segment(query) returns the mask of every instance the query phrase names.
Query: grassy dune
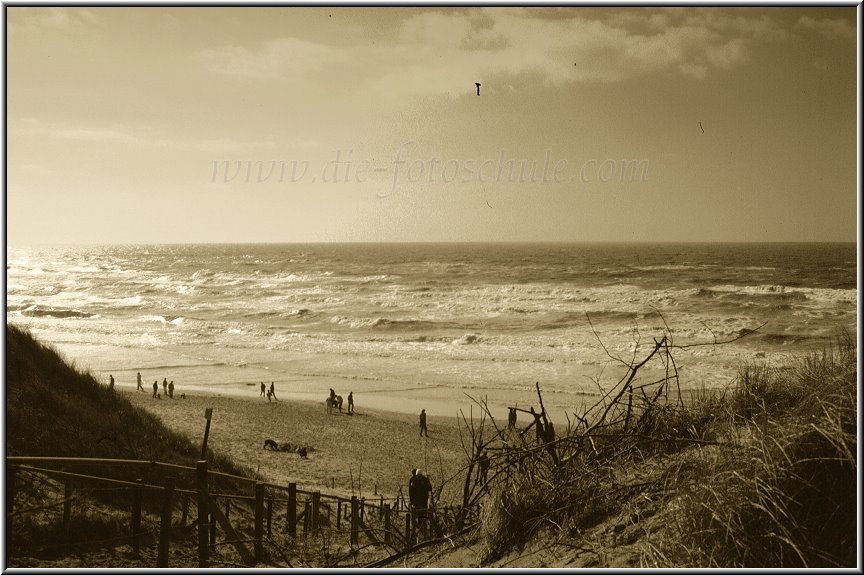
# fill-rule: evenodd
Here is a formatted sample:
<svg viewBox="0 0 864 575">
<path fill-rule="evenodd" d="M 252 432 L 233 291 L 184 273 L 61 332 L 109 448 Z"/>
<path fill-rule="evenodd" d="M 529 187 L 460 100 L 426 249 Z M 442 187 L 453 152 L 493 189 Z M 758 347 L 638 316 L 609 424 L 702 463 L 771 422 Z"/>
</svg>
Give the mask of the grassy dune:
<svg viewBox="0 0 864 575">
<path fill-rule="evenodd" d="M 495 466 L 476 534 L 461 540 L 461 550 L 419 554 L 411 564 L 432 566 L 585 567 L 855 567 L 857 550 L 857 360 L 855 342 L 844 336 L 831 347 L 789 360 L 785 366 L 754 364 L 741 366 L 734 386 L 721 395 L 699 395 L 684 403 L 632 403 L 632 417 L 621 416 L 588 431 L 590 422 L 558 437 L 557 452 L 561 464 L 555 464 L 546 450 L 523 446 Z M 630 412 L 625 394 L 611 412 Z"/>
<path fill-rule="evenodd" d="M 6 395 L 6 453 L 11 455 L 144 459 L 190 465 L 200 457 L 200 450 L 184 435 L 168 428 L 154 415 L 134 406 L 129 400 L 96 381 L 88 372 L 78 369 L 59 355 L 54 349 L 41 343 L 19 327 L 7 324 L 6 337 Z M 218 469 L 242 475 L 251 475 L 249 471 L 218 455 L 212 460 Z"/>
</svg>

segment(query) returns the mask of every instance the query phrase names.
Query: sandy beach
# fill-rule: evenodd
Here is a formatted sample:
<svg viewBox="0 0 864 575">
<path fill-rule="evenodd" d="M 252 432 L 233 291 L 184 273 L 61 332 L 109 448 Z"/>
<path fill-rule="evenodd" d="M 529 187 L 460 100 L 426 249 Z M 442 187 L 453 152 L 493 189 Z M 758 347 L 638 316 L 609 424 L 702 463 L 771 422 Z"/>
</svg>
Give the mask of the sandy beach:
<svg viewBox="0 0 864 575">
<path fill-rule="evenodd" d="M 429 438 L 419 436 L 418 416 L 370 409 L 358 401 L 355 415 L 347 415 L 347 403 L 340 414 L 337 409 L 328 414 L 324 404 L 281 400 L 270 403 L 264 398 L 251 399 L 228 395 L 187 394 L 186 399 L 153 399 L 151 393 L 121 390 L 133 403 L 157 415 L 169 428 L 184 433 L 197 445 L 202 441 L 206 422 L 204 415 L 205 408 L 213 407 L 213 414 L 208 444 L 213 451 L 231 457 L 238 463 L 258 472 L 268 481 L 281 484 L 296 482 L 299 489 L 318 489 L 327 493 L 349 495 L 356 494 L 369 497 L 377 493 L 390 497 L 398 495 L 400 488 L 407 497 L 407 482 L 412 468 L 419 467 L 426 471 L 436 489 L 442 482 L 442 478 L 450 477 L 465 465 L 456 418 L 430 416 L 428 422 Z M 296 454 L 262 449 L 265 438 L 312 448 L 306 460 Z M 451 502 L 460 488 L 464 474 L 444 486 L 442 501 Z"/>
</svg>

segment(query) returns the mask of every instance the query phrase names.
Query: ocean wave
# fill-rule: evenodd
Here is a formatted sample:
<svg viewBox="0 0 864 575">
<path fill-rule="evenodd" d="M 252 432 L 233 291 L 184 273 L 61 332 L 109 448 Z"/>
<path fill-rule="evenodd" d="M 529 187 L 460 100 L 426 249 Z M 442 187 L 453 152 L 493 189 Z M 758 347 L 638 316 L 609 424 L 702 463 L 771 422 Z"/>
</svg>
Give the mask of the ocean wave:
<svg viewBox="0 0 864 575">
<path fill-rule="evenodd" d="M 641 271 L 679 271 L 701 269 L 709 269 L 718 267 L 718 264 L 661 264 L 657 265 L 637 266 L 629 266 L 630 268 Z"/>
<path fill-rule="evenodd" d="M 68 267 L 65 271 L 68 273 L 97 273 L 103 271 L 101 267 L 95 266 L 79 266 Z"/>
<path fill-rule="evenodd" d="M 468 345 L 475 344 L 480 342 L 482 338 L 479 334 L 466 334 L 461 337 L 452 341 L 452 345 Z"/>
<path fill-rule="evenodd" d="M 178 326 L 183 324 L 186 322 L 186 318 L 181 316 L 174 316 L 152 315 L 144 315 L 137 318 L 141 321 L 150 322 L 154 322 L 166 324 L 170 324 Z"/>
<path fill-rule="evenodd" d="M 801 301 L 810 300 L 815 302 L 836 303 L 855 303 L 857 299 L 857 290 L 853 289 L 833 288 L 817 288 L 795 287 L 780 285 L 749 285 L 745 286 L 725 285 L 716 285 L 709 288 L 699 288 L 699 295 L 732 294 L 738 296 L 761 296 L 781 298 L 785 300 Z"/>
<path fill-rule="evenodd" d="M 43 307 L 36 305 L 32 305 L 20 311 L 22 315 L 34 317 L 40 317 L 64 319 L 69 318 L 90 318 L 97 317 L 96 315 L 76 309 L 67 309 L 47 307 Z"/>
<path fill-rule="evenodd" d="M 403 319 L 399 320 L 380 317 L 362 318 L 336 315 L 331 317 L 330 323 L 353 328 L 367 328 L 397 331 L 410 331 L 414 330 L 419 331 L 441 329 L 453 329 L 464 328 L 466 325 L 450 321 L 410 319 Z"/>
</svg>

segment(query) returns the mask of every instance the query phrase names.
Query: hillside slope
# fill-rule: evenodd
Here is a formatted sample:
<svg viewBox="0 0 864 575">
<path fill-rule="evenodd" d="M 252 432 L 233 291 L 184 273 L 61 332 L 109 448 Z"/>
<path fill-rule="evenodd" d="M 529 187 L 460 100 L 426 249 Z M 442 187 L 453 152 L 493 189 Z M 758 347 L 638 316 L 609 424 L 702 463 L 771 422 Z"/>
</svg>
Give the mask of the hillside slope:
<svg viewBox="0 0 864 575">
<path fill-rule="evenodd" d="M 41 343 L 24 330 L 7 324 L 6 337 L 6 453 L 12 455 L 144 459 L 189 465 L 194 463 L 200 455 L 199 449 L 187 438 L 166 428 L 156 416 L 134 406 L 125 398 L 96 381 L 91 374 L 77 369 L 50 347 Z M 229 462 L 216 458 L 216 467 L 244 474 Z"/>
</svg>

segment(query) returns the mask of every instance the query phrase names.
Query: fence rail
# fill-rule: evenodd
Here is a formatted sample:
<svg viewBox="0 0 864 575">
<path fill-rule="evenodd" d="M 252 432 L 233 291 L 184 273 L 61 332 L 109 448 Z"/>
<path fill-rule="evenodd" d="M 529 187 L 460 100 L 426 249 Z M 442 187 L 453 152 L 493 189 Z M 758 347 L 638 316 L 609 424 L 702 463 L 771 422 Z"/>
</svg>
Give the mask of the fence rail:
<svg viewBox="0 0 864 575">
<path fill-rule="evenodd" d="M 12 456 L 7 459 L 6 507 L 7 521 L 33 512 L 63 506 L 61 526 L 67 531 L 71 522 L 75 493 L 114 494 L 131 500 L 129 535 L 112 539 L 129 543 L 135 556 L 139 557 L 147 530 L 142 526 L 146 517 L 157 532 L 155 567 L 168 567 L 171 562 L 170 544 L 192 527 L 197 531 L 197 566 L 210 567 L 212 553 L 223 546 L 233 547 L 245 567 L 265 562 L 265 546 L 269 545 L 291 566 L 283 549 L 274 542 L 274 533 L 294 539 L 329 531 L 335 536 L 347 536 L 348 556 L 355 556 L 361 546 L 376 546 L 390 556 L 403 553 L 422 541 L 454 529 L 460 508 L 451 506 L 421 511 L 408 509 L 402 497 L 388 498 L 378 494 L 373 500 L 298 489 L 296 483 L 281 485 L 211 470 L 206 461 L 199 461 L 195 467 L 147 460 Z M 23 471 L 32 476 L 50 477 L 63 482 L 63 499 L 44 505 L 16 509 L 16 495 Z M 146 471 L 149 478 L 137 477 L 133 480 L 94 474 L 93 468 L 102 466 L 132 471 Z M 226 490 L 227 483 L 241 483 L 252 490 L 238 493 Z M 195 500 L 197 515 L 189 526 L 189 499 Z M 87 472 L 68 471 L 82 465 L 88 466 Z M 110 485 L 106 488 L 91 488 L 87 484 Z M 16 550 L 10 546 L 6 551 L 13 557 Z M 222 484 L 219 489 L 210 489 L 218 483 Z"/>
</svg>

